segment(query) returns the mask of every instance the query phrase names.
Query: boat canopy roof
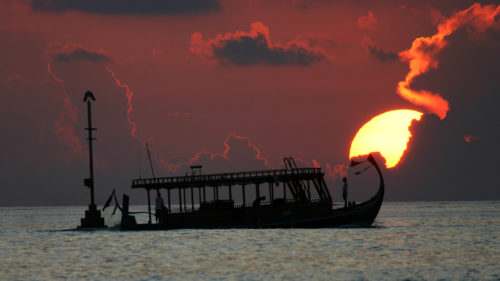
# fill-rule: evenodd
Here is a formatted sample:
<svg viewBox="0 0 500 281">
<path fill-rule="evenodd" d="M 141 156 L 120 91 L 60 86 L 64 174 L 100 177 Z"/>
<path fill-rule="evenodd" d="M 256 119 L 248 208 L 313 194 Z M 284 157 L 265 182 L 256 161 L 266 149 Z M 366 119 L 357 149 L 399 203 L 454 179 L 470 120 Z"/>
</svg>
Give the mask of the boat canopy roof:
<svg viewBox="0 0 500 281">
<path fill-rule="evenodd" d="M 320 168 L 295 168 L 291 169 L 280 169 L 253 171 L 247 171 L 230 173 L 208 174 L 164 177 L 149 178 L 132 180 L 132 188 L 157 189 L 166 188 L 164 189 L 185 188 L 211 186 L 215 187 L 220 186 L 226 186 L 267 183 L 276 183 L 285 182 L 293 180 L 307 180 L 322 179 L 324 175 Z"/>
</svg>

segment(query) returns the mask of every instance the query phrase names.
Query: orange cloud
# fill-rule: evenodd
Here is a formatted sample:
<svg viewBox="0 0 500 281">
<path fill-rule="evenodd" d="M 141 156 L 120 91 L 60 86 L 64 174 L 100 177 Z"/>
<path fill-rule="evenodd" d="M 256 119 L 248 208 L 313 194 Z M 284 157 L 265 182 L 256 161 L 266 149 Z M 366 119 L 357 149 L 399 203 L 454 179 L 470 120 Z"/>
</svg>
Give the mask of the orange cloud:
<svg viewBox="0 0 500 281">
<path fill-rule="evenodd" d="M 115 81 L 118 87 L 125 89 L 126 93 L 127 105 L 127 119 L 130 129 L 130 133 L 132 137 L 141 142 L 143 142 L 137 136 L 137 126 L 136 122 L 132 120 L 132 114 L 134 110 L 133 106 L 132 101 L 134 94 L 134 93 L 129 87 L 127 84 L 122 84 L 115 74 L 110 68 L 106 66 L 105 68 L 111 75 Z"/>
<path fill-rule="evenodd" d="M 420 37 L 414 40 L 410 49 L 403 51 L 399 53 L 400 59 L 409 63 L 410 70 L 403 81 L 398 82 L 397 92 L 400 96 L 414 104 L 426 108 L 430 113 L 434 113 L 441 119 L 445 118 L 449 107 L 449 103 L 437 93 L 433 93 L 425 90 L 414 90 L 410 87 L 415 77 L 427 72 L 431 69 L 438 69 L 438 62 L 435 56 L 447 45 L 446 37 L 453 33 L 462 26 L 466 24 L 472 24 L 478 32 L 482 32 L 495 23 L 495 18 L 500 12 L 500 6 L 489 5 L 483 6 L 477 3 L 467 9 L 456 13 L 452 16 L 441 23 L 437 26 L 437 33 L 429 37 Z"/>
<path fill-rule="evenodd" d="M 253 143 L 249 137 L 241 136 L 231 131 L 225 138 L 224 143 L 225 151 L 218 153 L 210 153 L 206 151 L 201 151 L 197 153 L 191 158 L 186 161 L 178 163 L 172 163 L 166 160 L 160 158 L 159 162 L 161 166 L 163 166 L 166 171 L 172 173 L 176 172 L 182 167 L 187 167 L 195 163 L 199 163 L 202 159 L 213 160 L 219 160 L 232 161 L 231 154 L 231 147 L 230 142 L 235 140 L 240 141 L 246 142 L 246 144 L 253 152 L 255 156 L 253 157 L 257 160 L 260 160 L 265 166 L 270 167 L 270 164 L 267 158 L 263 157 L 260 149 Z"/>
<path fill-rule="evenodd" d="M 357 24 L 359 29 L 369 29 L 374 30 L 376 25 L 377 21 L 375 17 L 373 12 L 369 11 L 367 16 L 363 16 L 359 18 L 358 17 Z"/>
<path fill-rule="evenodd" d="M 326 163 L 324 169 L 327 176 L 333 179 L 341 178 L 347 176 L 347 174 L 349 167 L 346 165 L 340 164 L 332 165 L 328 163 Z M 312 160 L 313 167 L 316 168 L 322 168 L 322 165 L 316 160 Z M 304 166 L 308 166 L 307 164 Z"/>
<path fill-rule="evenodd" d="M 59 141 L 64 144 L 72 150 L 73 155 L 69 156 L 86 157 L 80 140 L 75 134 L 74 124 L 75 124 L 78 118 L 77 115 L 78 110 L 74 104 L 72 104 L 70 97 L 64 85 L 64 81 L 56 75 L 53 71 L 50 62 L 47 66 L 47 70 L 54 80 L 58 83 L 62 90 L 64 94 L 64 110 L 56 120 L 53 125 L 54 131 L 58 137 Z"/>
<path fill-rule="evenodd" d="M 475 141 L 481 139 L 477 136 L 471 135 L 465 135 L 464 138 L 465 141 L 471 143 L 469 142 Z"/>
<path fill-rule="evenodd" d="M 338 178 L 342 178 L 347 176 L 347 172 L 349 168 L 347 165 L 340 164 L 336 164 L 336 165 L 332 167 L 328 162 L 326 165 L 326 169 L 327 175 L 335 179 Z"/>
</svg>

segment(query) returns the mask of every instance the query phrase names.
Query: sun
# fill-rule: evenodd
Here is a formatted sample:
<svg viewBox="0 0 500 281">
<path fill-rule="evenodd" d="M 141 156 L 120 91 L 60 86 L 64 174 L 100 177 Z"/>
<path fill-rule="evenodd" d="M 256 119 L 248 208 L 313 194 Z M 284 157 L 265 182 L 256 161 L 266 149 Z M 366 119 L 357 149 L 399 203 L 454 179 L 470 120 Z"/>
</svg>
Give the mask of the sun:
<svg viewBox="0 0 500 281">
<path fill-rule="evenodd" d="M 409 128 L 413 120 L 419 121 L 423 113 L 413 110 L 401 109 L 399 110 L 394 110 L 383 113 L 373 118 L 362 126 L 357 133 L 351 144 L 349 158 L 366 155 L 372 152 L 378 152 L 383 156 L 386 161 L 386 168 L 394 168 L 399 162 L 407 148 L 407 144 L 411 136 Z"/>
</svg>

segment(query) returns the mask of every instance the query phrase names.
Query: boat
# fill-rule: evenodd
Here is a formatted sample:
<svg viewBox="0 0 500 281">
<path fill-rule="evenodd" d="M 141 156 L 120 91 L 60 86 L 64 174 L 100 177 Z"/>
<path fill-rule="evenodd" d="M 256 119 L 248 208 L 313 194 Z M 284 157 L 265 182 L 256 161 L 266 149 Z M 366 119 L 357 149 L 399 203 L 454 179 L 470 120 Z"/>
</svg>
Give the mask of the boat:
<svg viewBox="0 0 500 281">
<path fill-rule="evenodd" d="M 138 223 L 129 208 L 129 196 L 123 194 L 122 215 L 120 226 L 121 230 L 165 230 L 190 228 L 195 229 L 250 228 L 319 228 L 342 227 L 370 227 L 379 213 L 384 197 L 384 182 L 382 173 L 371 153 L 363 162 L 351 161 L 351 167 L 366 162 L 370 163 L 377 171 L 379 178 L 379 187 L 375 195 L 365 202 L 339 207 L 335 206 L 324 179 L 324 172 L 319 168 L 312 167 L 298 168 L 292 157 L 284 158 L 285 169 L 280 169 L 214 174 L 201 174 L 201 166 L 192 166 L 192 174 L 184 176 L 143 178 L 132 180 L 131 189 L 143 189 L 147 192 L 148 206 L 148 222 Z M 156 192 L 157 197 L 166 194 L 167 204 L 153 216 L 151 209 L 151 192 Z M 152 221 L 152 217 L 157 217 L 156 223 Z M 174 195 L 177 199 L 174 206 Z M 163 196 L 160 202 L 164 205 Z M 238 198 L 241 202 L 235 203 Z"/>
</svg>

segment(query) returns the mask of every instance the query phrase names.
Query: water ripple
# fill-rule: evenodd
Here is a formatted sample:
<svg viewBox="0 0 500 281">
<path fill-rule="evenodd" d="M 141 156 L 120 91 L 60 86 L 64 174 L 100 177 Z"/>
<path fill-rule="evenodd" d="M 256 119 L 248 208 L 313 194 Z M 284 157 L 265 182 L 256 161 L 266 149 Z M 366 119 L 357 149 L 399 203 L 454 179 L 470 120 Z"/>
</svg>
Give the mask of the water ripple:
<svg viewBox="0 0 500 281">
<path fill-rule="evenodd" d="M 337 229 L 207 230 L 182 230 L 151 232 L 121 232 L 116 229 L 100 231 L 59 231 L 55 229 L 69 229 L 76 224 L 83 213 L 82 207 L 27 208 L 0 208 L 0 280 L 174 280 L 306 280 L 500 280 L 500 251 L 498 241 L 498 234 L 500 230 L 500 202 L 419 202 L 415 203 L 385 203 L 376 222 L 377 227 L 358 229 Z"/>
</svg>

